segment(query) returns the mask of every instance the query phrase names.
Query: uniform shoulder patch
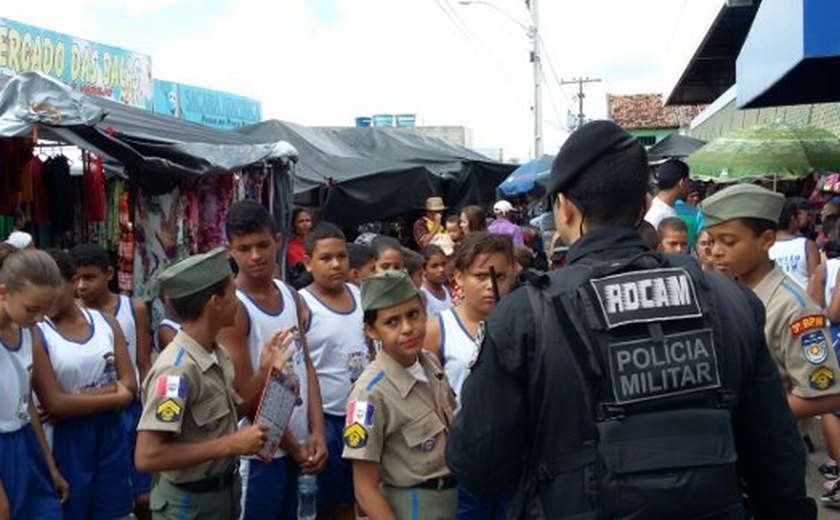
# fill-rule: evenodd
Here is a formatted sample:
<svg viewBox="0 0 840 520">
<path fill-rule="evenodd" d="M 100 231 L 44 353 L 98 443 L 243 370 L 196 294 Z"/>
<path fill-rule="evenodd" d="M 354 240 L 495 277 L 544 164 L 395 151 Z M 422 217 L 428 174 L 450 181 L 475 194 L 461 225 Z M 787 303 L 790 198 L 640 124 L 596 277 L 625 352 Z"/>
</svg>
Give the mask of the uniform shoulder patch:
<svg viewBox="0 0 840 520">
<path fill-rule="evenodd" d="M 373 425 L 373 419 L 375 408 L 373 404 L 367 401 L 359 400 L 355 400 L 348 403 L 346 417 L 346 426 L 350 426 L 354 423 L 357 423 L 364 427 L 369 427 Z"/>
<path fill-rule="evenodd" d="M 817 329 L 802 335 L 801 340 L 801 345 L 805 358 L 811 363 L 816 364 L 820 364 L 826 361 L 829 351 L 828 343 L 823 329 Z"/>
<path fill-rule="evenodd" d="M 184 377 L 171 375 L 159 375 L 155 383 L 155 396 L 162 398 L 174 398 L 184 400 L 187 395 L 187 383 Z"/>
<path fill-rule="evenodd" d="M 813 314 L 798 319 L 790 325 L 790 333 L 794 336 L 798 336 L 812 330 L 823 329 L 826 327 L 826 320 L 824 315 L 820 314 Z"/>
<path fill-rule="evenodd" d="M 817 390 L 826 390 L 834 386 L 836 383 L 835 375 L 833 370 L 825 366 L 821 366 L 813 370 L 809 375 L 809 383 L 812 389 Z"/>
<path fill-rule="evenodd" d="M 366 429 L 358 423 L 355 422 L 345 427 L 343 434 L 345 445 L 350 448 L 361 448 L 366 445 L 368 437 L 368 433 Z"/>
<path fill-rule="evenodd" d="M 182 405 L 172 398 L 167 398 L 158 404 L 155 409 L 155 416 L 157 420 L 166 423 L 171 423 L 180 422 L 182 415 Z"/>
</svg>

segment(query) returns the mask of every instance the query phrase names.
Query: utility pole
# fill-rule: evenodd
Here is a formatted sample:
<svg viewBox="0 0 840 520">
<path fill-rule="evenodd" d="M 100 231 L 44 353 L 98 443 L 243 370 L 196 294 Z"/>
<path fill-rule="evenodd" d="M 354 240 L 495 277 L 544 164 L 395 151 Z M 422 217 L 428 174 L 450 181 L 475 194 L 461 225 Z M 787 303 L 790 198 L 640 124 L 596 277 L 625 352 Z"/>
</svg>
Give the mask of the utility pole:
<svg viewBox="0 0 840 520">
<path fill-rule="evenodd" d="M 585 120 L 584 111 L 584 101 L 585 97 L 584 88 L 584 84 L 600 82 L 603 80 L 596 78 L 592 79 L 587 77 L 588 78 L 577 78 L 569 80 L 562 80 L 560 85 L 577 84 L 578 86 L 578 92 L 576 95 L 579 107 L 577 118 L 577 124 L 576 128 L 583 126 Z"/>
<path fill-rule="evenodd" d="M 543 154 L 542 111 L 542 101 L 541 86 L 542 82 L 541 51 L 540 53 L 541 42 L 539 30 L 539 19 L 538 0 L 525 0 L 530 12 L 531 22 L 529 31 L 532 42 L 531 60 L 533 67 L 533 76 L 534 98 L 533 106 L 534 128 L 534 159 L 540 158 Z"/>
</svg>

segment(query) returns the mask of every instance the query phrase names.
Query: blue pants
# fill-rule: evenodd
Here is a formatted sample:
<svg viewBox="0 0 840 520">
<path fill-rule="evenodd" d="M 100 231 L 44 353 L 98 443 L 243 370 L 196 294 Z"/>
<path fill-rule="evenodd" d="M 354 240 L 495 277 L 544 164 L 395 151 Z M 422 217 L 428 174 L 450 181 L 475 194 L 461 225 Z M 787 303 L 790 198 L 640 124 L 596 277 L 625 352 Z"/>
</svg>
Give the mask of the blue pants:
<svg viewBox="0 0 840 520">
<path fill-rule="evenodd" d="M 54 428 L 53 450 L 57 465 L 70 486 L 70 497 L 63 507 L 65 520 L 113 519 L 130 514 L 133 508 L 133 496 L 131 484 L 128 443 L 120 412 L 110 411 L 86 417 L 63 420 L 57 423 Z"/>
<path fill-rule="evenodd" d="M 504 520 L 511 498 L 506 492 L 502 496 L 492 500 L 484 500 L 474 495 L 461 485 L 458 489 L 458 499 L 457 520 Z"/>
<path fill-rule="evenodd" d="M 134 460 L 134 456 L 136 444 L 137 428 L 142 412 L 142 403 L 138 400 L 132 403 L 129 407 L 122 412 L 122 420 L 126 431 L 129 454 L 129 459 L 132 487 L 134 496 L 148 494 L 151 489 L 151 475 L 138 472 L 135 467 Z"/>
<path fill-rule="evenodd" d="M 343 436 L 343 429 L 345 425 L 345 416 L 325 415 L 325 435 L 328 453 L 327 465 L 322 473 L 317 476 L 317 511 L 322 512 L 328 512 L 343 504 L 354 504 L 354 493 L 352 475 L 352 463 L 342 458 L 342 453 L 344 445 Z"/>
<path fill-rule="evenodd" d="M 291 455 L 286 455 L 267 464 L 258 459 L 241 459 L 240 464 L 240 471 L 243 483 L 243 518 L 259 520 L 297 520 L 297 480 L 299 469 L 297 464 Z"/>
<path fill-rule="evenodd" d="M 27 425 L 17 431 L 9 433 L 0 433 L 0 477 L 9 502 L 11 519 L 24 518 L 58 520 L 62 518 L 61 504 L 53 486 L 45 460 L 31 425 Z"/>
</svg>

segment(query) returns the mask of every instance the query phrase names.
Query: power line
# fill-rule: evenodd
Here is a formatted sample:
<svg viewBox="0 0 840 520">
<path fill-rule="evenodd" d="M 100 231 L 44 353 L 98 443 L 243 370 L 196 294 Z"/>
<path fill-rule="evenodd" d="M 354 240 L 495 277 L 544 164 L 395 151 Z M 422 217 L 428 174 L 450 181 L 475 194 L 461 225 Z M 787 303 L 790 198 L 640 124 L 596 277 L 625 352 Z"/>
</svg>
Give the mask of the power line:
<svg viewBox="0 0 840 520">
<path fill-rule="evenodd" d="M 548 48 L 543 40 L 541 35 L 539 35 L 540 44 L 543 49 L 543 53 L 549 66 L 550 71 L 558 87 L 566 102 L 568 107 L 572 107 L 573 103 L 566 93 L 562 87 L 563 85 L 557 73 L 550 55 Z"/>
<path fill-rule="evenodd" d="M 577 78 L 569 80 L 561 80 L 561 85 L 578 84 L 578 94 L 576 95 L 579 107 L 578 110 L 578 120 L 577 127 L 583 126 L 585 121 L 584 108 L 585 93 L 584 92 L 584 86 L 590 83 L 601 82 L 602 80 L 598 78 L 590 79 L 592 78 Z"/>
</svg>

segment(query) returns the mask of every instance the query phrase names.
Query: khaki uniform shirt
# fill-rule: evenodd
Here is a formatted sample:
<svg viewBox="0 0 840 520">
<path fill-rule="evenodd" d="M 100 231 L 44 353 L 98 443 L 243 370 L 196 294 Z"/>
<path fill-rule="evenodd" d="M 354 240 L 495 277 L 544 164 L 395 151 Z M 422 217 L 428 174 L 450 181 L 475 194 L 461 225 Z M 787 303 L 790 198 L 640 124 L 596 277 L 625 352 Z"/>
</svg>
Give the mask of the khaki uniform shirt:
<svg viewBox="0 0 840 520">
<path fill-rule="evenodd" d="M 772 355 L 779 369 L 783 383 L 787 391 L 801 398 L 810 398 L 840 393 L 840 388 L 837 384 L 838 370 L 838 361 L 833 349 L 828 328 L 828 322 L 820 308 L 796 282 L 786 276 L 777 266 L 754 288 L 754 292 L 763 303 L 766 310 L 765 336 Z"/>
<path fill-rule="evenodd" d="M 234 367 L 226 349 L 218 344 L 212 353 L 208 351 L 181 329 L 156 360 L 143 384 L 143 412 L 137 429 L 173 433 L 175 442 L 203 442 L 235 433 L 237 421 L 236 406 L 242 400 L 233 390 Z M 213 460 L 184 469 L 162 472 L 163 477 L 174 483 L 192 482 L 226 473 L 237 459 L 231 457 Z"/>
<path fill-rule="evenodd" d="M 393 487 L 413 487 L 429 479 L 450 475 L 445 462 L 445 444 L 455 405 L 454 396 L 441 365 L 432 353 L 421 352 L 420 361 L 429 383 L 416 379 L 412 373 L 388 355 L 385 351 L 381 351 L 356 382 L 350 394 L 344 436 L 345 444 L 343 458 L 376 462 L 381 464 L 382 482 Z"/>
</svg>

